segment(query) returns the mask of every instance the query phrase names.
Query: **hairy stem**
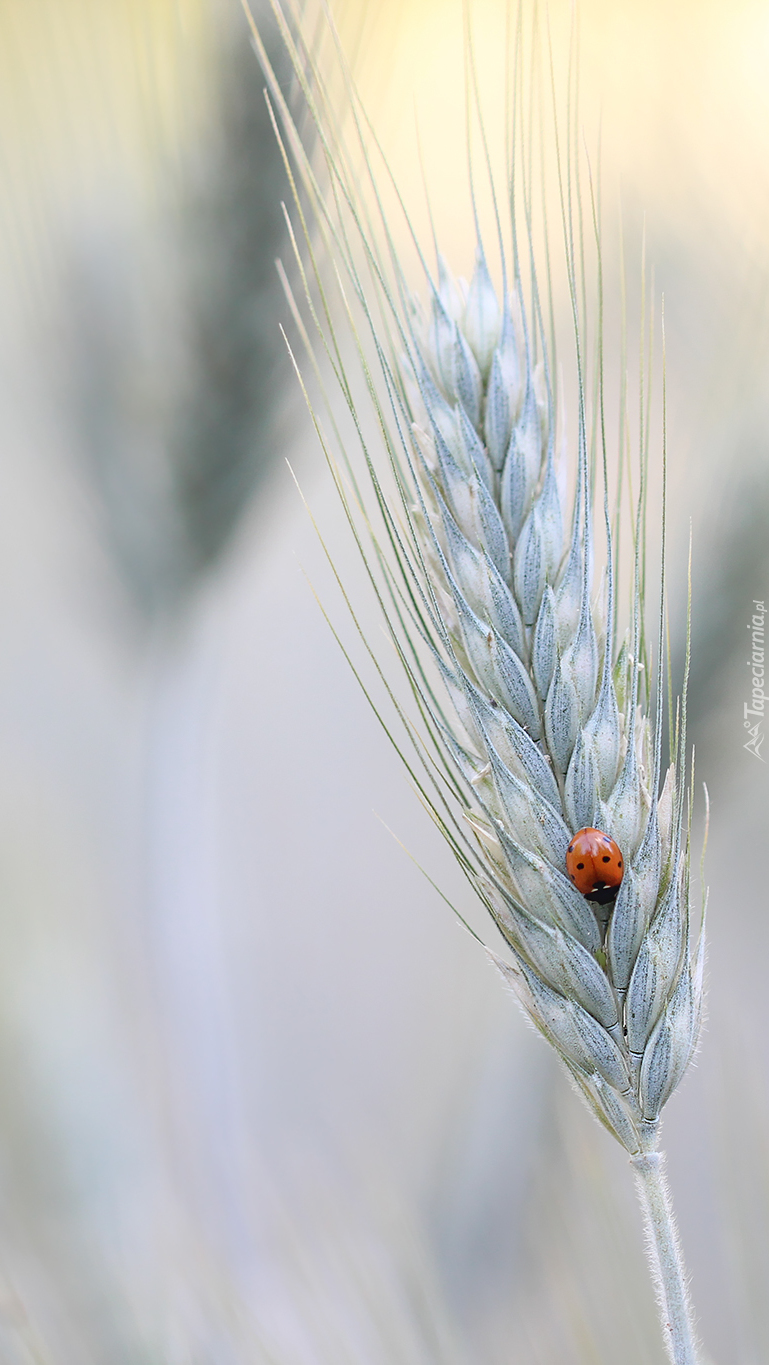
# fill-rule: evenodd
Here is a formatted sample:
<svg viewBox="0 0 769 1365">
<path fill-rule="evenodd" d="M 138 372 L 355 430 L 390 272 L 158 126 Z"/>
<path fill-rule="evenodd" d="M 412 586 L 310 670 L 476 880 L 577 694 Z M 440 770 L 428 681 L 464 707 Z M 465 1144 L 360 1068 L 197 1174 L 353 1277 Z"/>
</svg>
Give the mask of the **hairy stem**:
<svg viewBox="0 0 769 1365">
<path fill-rule="evenodd" d="M 664 1173 L 662 1153 L 652 1152 L 631 1159 L 647 1229 L 647 1252 L 657 1291 L 663 1336 L 671 1365 L 702 1365 L 695 1336 L 685 1270 L 672 1210 L 672 1204 Z"/>
</svg>

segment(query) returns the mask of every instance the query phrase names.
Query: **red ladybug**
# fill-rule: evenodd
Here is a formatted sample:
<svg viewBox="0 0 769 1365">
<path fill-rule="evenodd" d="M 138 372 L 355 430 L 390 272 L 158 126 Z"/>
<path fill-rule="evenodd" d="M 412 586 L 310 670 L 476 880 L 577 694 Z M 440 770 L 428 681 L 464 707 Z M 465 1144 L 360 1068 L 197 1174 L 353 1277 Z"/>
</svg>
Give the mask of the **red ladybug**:
<svg viewBox="0 0 769 1365">
<path fill-rule="evenodd" d="M 566 853 L 566 867 L 569 878 L 587 899 L 605 905 L 613 900 L 623 879 L 624 867 L 622 854 L 616 842 L 601 830 L 594 828 L 584 828 L 576 833 L 571 840 Z"/>
</svg>

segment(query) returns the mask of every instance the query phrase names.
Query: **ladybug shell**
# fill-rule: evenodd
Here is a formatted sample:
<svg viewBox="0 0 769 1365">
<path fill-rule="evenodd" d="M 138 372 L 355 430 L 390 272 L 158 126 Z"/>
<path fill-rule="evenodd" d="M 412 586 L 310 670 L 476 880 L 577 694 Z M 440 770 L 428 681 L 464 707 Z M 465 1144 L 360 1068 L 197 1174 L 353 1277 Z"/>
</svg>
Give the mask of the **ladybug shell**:
<svg viewBox="0 0 769 1365">
<path fill-rule="evenodd" d="M 566 856 L 566 869 L 571 882 L 588 899 L 604 905 L 614 899 L 624 876 L 624 863 L 622 854 L 616 842 L 601 830 L 588 827 L 577 832 L 570 841 Z"/>
</svg>

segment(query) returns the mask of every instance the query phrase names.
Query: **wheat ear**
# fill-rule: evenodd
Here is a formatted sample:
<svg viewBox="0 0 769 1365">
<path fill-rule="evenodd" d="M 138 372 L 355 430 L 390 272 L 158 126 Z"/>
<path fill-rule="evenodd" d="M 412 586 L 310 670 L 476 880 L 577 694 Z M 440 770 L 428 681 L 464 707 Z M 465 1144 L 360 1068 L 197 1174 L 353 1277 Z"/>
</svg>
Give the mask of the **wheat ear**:
<svg viewBox="0 0 769 1365">
<path fill-rule="evenodd" d="M 447 687 L 459 725 L 434 714 L 453 766 L 471 797 L 464 811 L 481 853 L 476 887 L 506 942 L 510 956 L 492 958 L 533 1022 L 555 1048 L 592 1111 L 630 1154 L 648 1224 L 650 1249 L 670 1359 L 680 1365 L 697 1359 L 683 1268 L 657 1146 L 661 1110 L 686 1071 L 697 1042 L 701 1018 L 704 936 L 692 944 L 688 839 L 684 837 L 683 725 L 677 759 L 660 791 L 661 706 L 653 734 L 641 703 L 639 681 L 640 586 L 635 580 L 633 654 L 612 667 L 612 556 L 609 542 L 607 611 L 591 606 L 589 499 L 584 441 L 570 533 L 555 474 L 552 400 L 539 400 L 524 336 L 513 333 L 511 302 L 496 300 L 481 246 L 466 299 L 441 267 L 423 328 L 411 330 L 409 359 L 401 364 L 413 439 L 409 451 L 413 512 L 424 572 L 424 640 Z M 591 904 L 566 876 L 566 853 L 573 836 L 584 827 L 600 827 L 624 853 L 625 872 L 614 906 Z"/>
<path fill-rule="evenodd" d="M 687 800 L 685 685 L 669 770 L 662 781 L 664 590 L 661 597 L 654 725 L 647 715 L 641 663 L 644 604 L 644 463 L 636 522 L 630 641 L 613 657 L 615 594 L 612 534 L 605 490 L 606 593 L 593 601 L 593 514 L 582 349 L 577 326 L 580 412 L 573 502 L 567 507 L 556 462 L 557 407 L 535 271 L 528 301 L 524 297 L 513 206 L 511 288 L 501 231 L 502 295 L 494 289 L 480 232 L 473 279 L 463 288 L 440 255 L 421 299 L 409 293 L 384 219 L 386 251 L 381 255 L 310 54 L 298 46 L 293 56 L 318 128 L 332 191 L 325 196 L 261 50 L 285 140 L 307 185 L 320 231 L 343 264 L 358 307 L 347 306 L 351 326 L 362 313 L 376 354 L 371 367 L 359 338 L 368 402 L 374 406 L 388 458 L 379 463 L 364 440 L 363 404 L 353 396 L 329 311 L 320 319 L 309 282 L 307 298 L 361 437 L 383 536 L 363 509 L 357 484 L 349 489 L 332 461 L 338 488 L 356 535 L 383 611 L 420 715 L 423 740 L 399 708 L 423 766 L 411 766 L 422 795 L 505 942 L 506 957 L 487 951 L 531 1021 L 555 1049 L 590 1110 L 630 1155 L 645 1212 L 666 1346 L 673 1365 L 695 1365 L 698 1359 L 685 1276 L 658 1150 L 660 1112 L 685 1072 L 697 1044 L 702 1010 L 704 931 L 693 933 Z M 577 831 L 597 827 L 621 849 L 625 871 L 614 903 L 588 900 L 567 876 L 567 854 Z M 366 169 L 370 171 L 369 142 L 352 85 L 347 84 Z M 573 225 L 565 217 L 569 281 L 578 317 Z M 365 262 L 350 246 L 351 221 Z"/>
</svg>

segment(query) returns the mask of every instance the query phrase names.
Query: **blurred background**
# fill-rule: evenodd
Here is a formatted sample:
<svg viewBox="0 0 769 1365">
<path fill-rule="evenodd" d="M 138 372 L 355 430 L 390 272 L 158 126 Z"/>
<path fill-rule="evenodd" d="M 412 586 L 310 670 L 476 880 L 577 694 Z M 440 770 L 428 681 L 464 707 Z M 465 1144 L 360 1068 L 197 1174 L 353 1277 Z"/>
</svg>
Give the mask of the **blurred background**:
<svg viewBox="0 0 769 1365">
<path fill-rule="evenodd" d="M 2 452 L 0 462 L 0 1362 L 54 1365 L 263 1362 L 276 1365 L 599 1363 L 663 1361 L 626 1159 L 589 1118 L 476 949 L 397 840 L 464 909 L 468 896 L 340 654 L 306 579 L 339 619 L 339 600 L 286 463 L 288 458 L 349 582 L 358 571 L 278 327 L 292 325 L 273 262 L 291 260 L 279 202 L 288 195 L 241 9 L 233 0 L 5 0 L 0 7 L 0 236 Z M 769 85 L 769 11 L 759 0 L 582 0 L 579 33 L 585 145 L 603 147 L 609 394 L 618 390 L 620 205 L 631 338 L 638 326 L 642 235 L 654 298 L 665 297 L 669 418 L 671 619 L 675 668 L 682 664 L 689 523 L 693 528 L 692 738 L 711 799 L 709 1019 L 698 1063 L 669 1107 L 664 1141 L 702 1332 L 713 1362 L 748 1365 L 769 1359 L 769 1061 L 763 1043 L 769 946 L 766 763 L 743 749 L 747 627 L 755 600 L 769 597 Z M 335 12 L 360 88 L 420 233 L 428 230 L 415 126 L 443 251 L 459 273 L 471 273 L 473 240 L 466 171 L 461 5 L 441 0 L 345 0 Z M 490 138 L 504 141 L 504 3 L 474 0 L 471 17 Z M 279 75 L 301 122 L 301 104 L 263 12 Z M 568 33 L 569 5 L 550 5 L 556 45 Z M 361 601 L 362 620 L 377 633 L 374 604 Z"/>
</svg>

